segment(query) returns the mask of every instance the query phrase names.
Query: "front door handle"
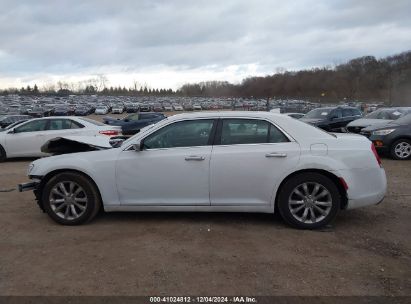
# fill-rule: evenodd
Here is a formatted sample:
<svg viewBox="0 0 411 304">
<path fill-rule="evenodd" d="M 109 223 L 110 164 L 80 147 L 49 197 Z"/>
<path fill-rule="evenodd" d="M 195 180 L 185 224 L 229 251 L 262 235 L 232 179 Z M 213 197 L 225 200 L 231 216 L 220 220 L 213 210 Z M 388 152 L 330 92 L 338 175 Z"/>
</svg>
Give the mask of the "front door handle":
<svg viewBox="0 0 411 304">
<path fill-rule="evenodd" d="M 282 153 L 272 152 L 274 153 L 269 153 L 264 156 L 268 158 L 274 157 L 281 158 L 283 158 L 287 156 L 287 154 L 286 153 Z"/>
<path fill-rule="evenodd" d="M 192 155 L 190 156 L 186 156 L 185 159 L 187 161 L 201 161 L 205 160 L 205 157 L 203 156 Z"/>
</svg>

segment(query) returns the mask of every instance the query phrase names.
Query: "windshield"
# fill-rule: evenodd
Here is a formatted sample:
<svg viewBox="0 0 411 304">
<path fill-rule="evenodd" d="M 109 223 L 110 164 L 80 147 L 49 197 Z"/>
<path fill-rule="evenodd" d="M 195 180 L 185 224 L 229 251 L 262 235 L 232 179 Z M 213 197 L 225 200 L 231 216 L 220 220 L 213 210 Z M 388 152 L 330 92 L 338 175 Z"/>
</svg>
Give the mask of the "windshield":
<svg viewBox="0 0 411 304">
<path fill-rule="evenodd" d="M 22 123 L 27 121 L 29 119 L 24 119 L 13 123 L 9 125 L 5 128 L 4 129 L 0 129 L 0 132 L 9 130 L 9 129 L 13 128 L 18 125 Z"/>
<path fill-rule="evenodd" d="M 326 118 L 328 115 L 332 110 L 332 108 L 318 108 L 320 109 L 316 109 L 312 110 L 305 115 L 304 118 Z"/>
<path fill-rule="evenodd" d="M 411 111 L 411 108 L 404 108 L 400 109 L 396 108 L 382 108 L 380 109 L 375 111 L 365 116 L 364 118 L 369 119 L 380 119 L 391 120 L 395 120 L 401 117 Z"/>
</svg>

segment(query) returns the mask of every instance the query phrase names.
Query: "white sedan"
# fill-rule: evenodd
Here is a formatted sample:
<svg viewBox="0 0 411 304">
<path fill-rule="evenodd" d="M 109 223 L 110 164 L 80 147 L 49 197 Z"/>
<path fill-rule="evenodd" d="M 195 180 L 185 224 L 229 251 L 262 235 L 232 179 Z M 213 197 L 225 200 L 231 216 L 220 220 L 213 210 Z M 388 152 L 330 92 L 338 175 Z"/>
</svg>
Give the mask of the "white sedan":
<svg viewBox="0 0 411 304">
<path fill-rule="evenodd" d="M 37 157 L 46 156 L 46 153 L 41 152 L 41 146 L 51 139 L 58 137 L 69 136 L 115 136 L 121 134 L 121 127 L 109 126 L 87 118 L 77 117 L 47 117 L 29 120 L 5 131 L 0 133 L 0 161 L 4 161 L 8 158 L 23 157 Z"/>
<path fill-rule="evenodd" d="M 125 142 L 118 148 L 51 157 L 34 161 L 29 167 L 28 174 L 32 182 L 19 185 L 20 191 L 34 190 L 40 207 L 56 222 L 67 225 L 77 225 L 91 220 L 101 207 L 106 211 L 179 211 L 256 212 L 273 213 L 278 211 L 286 222 L 295 227 L 310 229 L 321 227 L 333 220 L 340 210 L 349 209 L 377 204 L 383 200 L 386 190 L 386 176 L 372 143 L 365 137 L 353 134 L 331 134 L 284 115 L 265 112 L 218 112 L 175 115 L 145 129 Z"/>
</svg>

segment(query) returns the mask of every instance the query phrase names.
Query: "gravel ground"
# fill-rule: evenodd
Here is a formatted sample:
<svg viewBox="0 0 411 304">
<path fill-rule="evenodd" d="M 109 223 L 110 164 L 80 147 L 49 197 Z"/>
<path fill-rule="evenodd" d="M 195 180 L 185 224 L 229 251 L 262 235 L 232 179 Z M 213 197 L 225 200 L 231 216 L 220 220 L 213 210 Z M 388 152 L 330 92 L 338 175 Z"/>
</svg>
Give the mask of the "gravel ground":
<svg viewBox="0 0 411 304">
<path fill-rule="evenodd" d="M 102 214 L 90 224 L 77 227 L 68 227 L 57 225 L 38 209 L 31 192 L 19 193 L 13 190 L 17 183 L 26 181 L 25 172 L 30 159 L 8 161 L 0 165 L 0 295 L 255 295 L 411 295 L 411 238 L 410 234 L 411 202 L 410 178 L 411 174 L 411 163 L 384 159 L 383 163 L 387 173 L 389 185 L 387 198 L 379 205 L 356 210 L 341 212 L 333 225 L 320 231 L 302 231 L 289 228 L 276 216 L 265 214 L 180 213 L 120 213 Z"/>
</svg>

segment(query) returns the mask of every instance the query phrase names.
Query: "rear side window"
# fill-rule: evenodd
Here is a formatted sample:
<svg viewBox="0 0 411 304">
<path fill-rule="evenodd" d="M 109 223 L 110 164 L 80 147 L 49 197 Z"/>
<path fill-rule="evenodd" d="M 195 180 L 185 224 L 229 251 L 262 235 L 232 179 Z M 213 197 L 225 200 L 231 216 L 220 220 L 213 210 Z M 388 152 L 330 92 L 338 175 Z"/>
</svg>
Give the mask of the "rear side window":
<svg viewBox="0 0 411 304">
<path fill-rule="evenodd" d="M 74 129 L 78 129 L 83 127 L 85 127 L 80 124 L 72 120 L 66 119 L 52 119 L 54 120 L 50 120 L 50 124 L 49 125 L 48 130 L 57 130 Z"/>
<path fill-rule="evenodd" d="M 222 121 L 221 134 L 221 145 L 247 144 L 272 143 L 287 142 L 288 140 L 286 136 L 279 130 L 274 126 L 268 122 L 263 120 L 247 119 L 225 119 Z"/>
</svg>

